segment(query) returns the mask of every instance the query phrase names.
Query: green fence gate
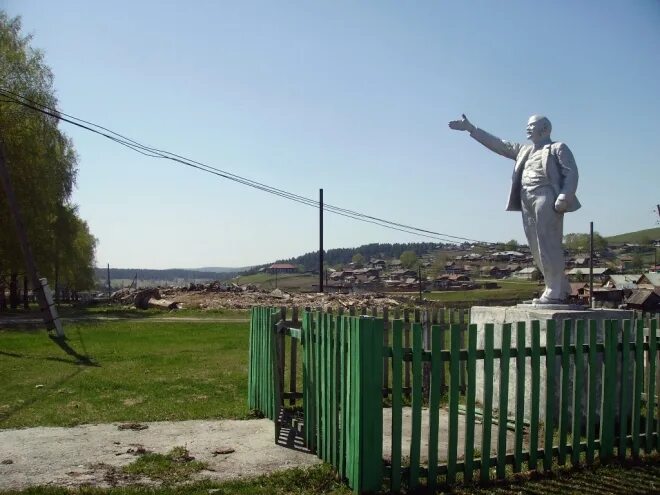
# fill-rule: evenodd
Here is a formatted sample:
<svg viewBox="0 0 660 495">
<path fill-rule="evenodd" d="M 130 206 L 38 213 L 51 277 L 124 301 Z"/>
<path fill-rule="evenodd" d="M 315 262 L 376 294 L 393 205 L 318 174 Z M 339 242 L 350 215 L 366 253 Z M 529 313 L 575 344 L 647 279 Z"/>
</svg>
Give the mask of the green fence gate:
<svg viewBox="0 0 660 495">
<path fill-rule="evenodd" d="M 440 484 L 454 484 L 460 476 L 465 481 L 503 479 L 508 465 L 515 473 L 527 470 L 552 470 L 554 465 L 590 463 L 617 455 L 622 458 L 658 450 L 660 418 L 658 404 L 658 320 L 606 321 L 601 329 L 595 321 L 569 320 L 561 330 L 551 321 L 546 322 L 545 345 L 541 345 L 541 322 L 535 321 L 529 329 L 522 323 L 501 327 L 501 346 L 493 347 L 495 326 L 488 323 L 482 330 L 462 319 L 456 324 L 430 315 L 388 319 L 387 315 L 355 316 L 305 310 L 299 322 L 296 310 L 287 321 L 287 310 L 253 307 L 250 334 L 249 405 L 275 421 L 277 436 L 284 407 L 302 409 L 305 445 L 337 470 L 356 492 L 378 491 L 386 484 L 393 492 L 426 484 L 431 490 Z M 477 394 L 477 361 L 484 375 L 483 389 Z M 515 391 L 515 408 L 508 410 L 510 389 Z M 477 330 L 483 331 L 483 347 L 477 348 Z M 631 386 L 617 386 L 623 376 L 629 376 Z M 384 461 L 384 436 L 391 439 Z M 491 379 L 496 368 L 499 372 L 499 384 Z M 531 331 L 531 345 L 526 345 L 525 335 Z M 510 368 L 515 369 L 515 380 L 510 380 Z M 596 340 L 600 331 L 604 336 L 602 343 Z"/>
</svg>

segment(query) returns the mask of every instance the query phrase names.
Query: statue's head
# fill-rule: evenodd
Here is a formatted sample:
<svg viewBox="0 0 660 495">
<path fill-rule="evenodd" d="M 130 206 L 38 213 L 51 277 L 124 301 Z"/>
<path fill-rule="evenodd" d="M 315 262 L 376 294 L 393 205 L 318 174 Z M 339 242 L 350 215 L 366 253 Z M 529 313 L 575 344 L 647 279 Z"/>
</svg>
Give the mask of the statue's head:
<svg viewBox="0 0 660 495">
<path fill-rule="evenodd" d="M 548 118 L 540 115 L 534 115 L 529 118 L 526 129 L 528 139 L 530 139 L 535 144 L 549 139 L 551 134 L 552 126 Z"/>
</svg>

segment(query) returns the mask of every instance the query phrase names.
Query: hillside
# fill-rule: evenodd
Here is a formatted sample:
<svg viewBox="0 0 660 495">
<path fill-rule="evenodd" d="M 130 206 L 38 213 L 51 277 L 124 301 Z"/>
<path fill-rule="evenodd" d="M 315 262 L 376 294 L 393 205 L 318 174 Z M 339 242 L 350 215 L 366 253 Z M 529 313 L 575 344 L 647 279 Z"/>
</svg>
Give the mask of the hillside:
<svg viewBox="0 0 660 495">
<path fill-rule="evenodd" d="M 204 280 L 224 280 L 230 278 L 237 273 L 236 271 L 219 273 L 214 271 L 200 271 L 188 269 L 162 269 L 164 270 L 152 269 L 118 268 L 110 268 L 110 276 L 111 280 L 132 280 L 137 275 L 138 280 L 147 280 L 168 281 L 181 280 L 185 282 Z M 95 274 L 98 280 L 106 280 L 107 272 L 107 268 L 95 268 Z"/>
<path fill-rule="evenodd" d="M 372 243 L 353 248 L 338 248 L 326 250 L 324 254 L 324 260 L 327 265 L 332 266 L 346 264 L 350 263 L 354 255 L 359 253 L 367 260 L 374 258 L 390 259 L 394 258 L 398 259 L 403 252 L 409 250 L 420 256 L 424 255 L 445 245 L 441 243 Z M 314 251 L 297 257 L 278 261 L 302 266 L 305 271 L 313 271 L 318 270 L 318 251 Z M 456 245 L 447 245 L 447 247 L 456 248 Z"/>
<path fill-rule="evenodd" d="M 647 229 L 617 235 L 604 238 L 611 244 L 628 243 L 642 243 L 651 240 L 656 240 L 660 239 L 660 227 L 653 228 Z"/>
</svg>

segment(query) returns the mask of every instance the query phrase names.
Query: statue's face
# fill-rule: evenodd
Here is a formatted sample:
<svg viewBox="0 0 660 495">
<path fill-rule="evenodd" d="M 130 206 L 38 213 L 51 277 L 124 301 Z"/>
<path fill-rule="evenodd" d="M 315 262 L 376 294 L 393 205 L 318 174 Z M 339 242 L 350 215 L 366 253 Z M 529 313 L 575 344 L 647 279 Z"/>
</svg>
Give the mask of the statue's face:
<svg viewBox="0 0 660 495">
<path fill-rule="evenodd" d="M 541 116 L 535 115 L 529 118 L 526 129 L 527 138 L 536 143 L 537 142 L 548 137 L 549 135 L 547 121 L 547 119 Z"/>
</svg>

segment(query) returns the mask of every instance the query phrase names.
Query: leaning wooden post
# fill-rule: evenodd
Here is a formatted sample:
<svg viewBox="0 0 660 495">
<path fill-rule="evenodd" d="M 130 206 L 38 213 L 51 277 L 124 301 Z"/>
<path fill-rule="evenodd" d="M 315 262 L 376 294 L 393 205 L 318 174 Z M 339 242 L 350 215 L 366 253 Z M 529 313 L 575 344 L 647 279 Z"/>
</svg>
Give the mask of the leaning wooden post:
<svg viewBox="0 0 660 495">
<path fill-rule="evenodd" d="M 22 215 L 16 198 L 11 179 L 5 160 L 4 149 L 4 143 L 0 139 L 0 184 L 4 190 L 18 238 L 21 250 L 24 257 L 26 268 L 32 284 L 34 293 L 39 304 L 41 313 L 46 327 L 49 331 L 54 330 L 57 338 L 63 339 L 65 337 L 61 321 L 53 300 L 52 295 L 45 279 L 39 278 L 32 250 L 28 238 Z"/>
</svg>

